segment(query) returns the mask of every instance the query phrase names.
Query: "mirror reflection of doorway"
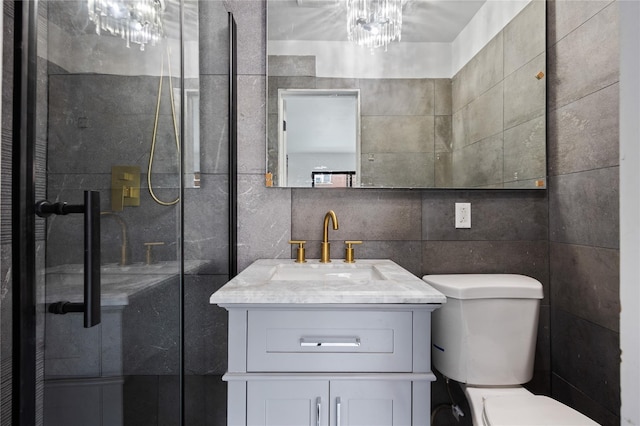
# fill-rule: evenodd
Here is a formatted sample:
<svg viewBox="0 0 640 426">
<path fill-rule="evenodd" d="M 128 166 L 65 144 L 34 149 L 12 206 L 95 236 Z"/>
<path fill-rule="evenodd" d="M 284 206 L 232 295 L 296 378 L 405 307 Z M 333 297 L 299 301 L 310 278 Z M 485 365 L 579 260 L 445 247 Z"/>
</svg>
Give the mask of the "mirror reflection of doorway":
<svg viewBox="0 0 640 426">
<path fill-rule="evenodd" d="M 297 187 L 332 187 L 359 186 L 360 178 L 360 117 L 359 90 L 329 90 L 279 89 L 278 100 L 280 124 L 278 141 L 279 147 L 279 170 L 283 171 L 281 175 L 281 185 Z M 337 179 L 340 174 L 347 174 L 351 179 Z M 324 175 L 322 185 L 318 185 L 318 175 Z"/>
</svg>

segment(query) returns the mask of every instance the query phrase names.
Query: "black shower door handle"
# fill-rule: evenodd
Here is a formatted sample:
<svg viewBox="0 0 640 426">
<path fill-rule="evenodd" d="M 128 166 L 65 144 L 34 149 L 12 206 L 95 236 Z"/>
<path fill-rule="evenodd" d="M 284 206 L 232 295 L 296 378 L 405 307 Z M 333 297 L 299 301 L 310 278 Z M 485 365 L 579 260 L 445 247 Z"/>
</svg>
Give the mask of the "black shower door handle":
<svg viewBox="0 0 640 426">
<path fill-rule="evenodd" d="M 45 218 L 53 214 L 60 215 L 65 215 L 73 213 L 84 213 L 84 303 L 62 301 L 53 303 L 48 307 L 49 312 L 57 314 L 65 314 L 69 312 L 84 312 L 84 327 L 89 328 L 101 323 L 101 294 L 100 271 L 101 260 L 100 255 L 100 193 L 96 191 L 84 191 L 84 205 L 70 205 L 64 202 L 51 203 L 45 200 L 37 203 L 35 209 L 37 215 Z"/>
</svg>

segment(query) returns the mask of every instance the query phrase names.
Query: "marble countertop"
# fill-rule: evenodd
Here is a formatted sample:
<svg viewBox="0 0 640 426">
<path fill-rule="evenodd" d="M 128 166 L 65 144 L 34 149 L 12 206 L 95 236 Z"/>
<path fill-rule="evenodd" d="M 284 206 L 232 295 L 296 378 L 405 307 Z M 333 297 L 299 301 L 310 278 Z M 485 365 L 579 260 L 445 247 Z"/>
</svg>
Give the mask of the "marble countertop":
<svg viewBox="0 0 640 426">
<path fill-rule="evenodd" d="M 353 264 L 346 264 L 340 260 L 336 260 L 329 264 L 322 264 L 317 260 L 309 260 L 304 264 L 296 264 L 294 260 L 282 259 L 262 259 L 256 261 L 213 294 L 210 298 L 210 303 L 219 305 L 238 304 L 441 304 L 446 302 L 446 297 L 425 282 L 390 260 L 359 259 Z M 289 268 L 302 268 L 317 269 L 324 268 L 329 271 L 343 272 L 353 268 L 374 268 L 382 279 L 339 279 L 333 278 L 329 280 L 318 278 L 299 280 L 292 279 L 286 280 L 272 279 L 278 270 L 279 266 L 284 264 Z"/>
<path fill-rule="evenodd" d="M 131 297 L 138 296 L 149 290 L 179 277 L 179 263 L 175 261 L 162 261 L 149 265 L 140 263 L 123 266 L 115 265 L 102 265 L 101 270 L 101 306 L 123 306 L 128 304 Z M 84 268 L 83 264 L 65 264 L 45 269 L 47 290 L 45 302 L 50 303 L 60 301 L 83 302 Z M 208 262 L 201 260 L 187 260 L 185 264 L 185 273 L 194 273 Z"/>
</svg>

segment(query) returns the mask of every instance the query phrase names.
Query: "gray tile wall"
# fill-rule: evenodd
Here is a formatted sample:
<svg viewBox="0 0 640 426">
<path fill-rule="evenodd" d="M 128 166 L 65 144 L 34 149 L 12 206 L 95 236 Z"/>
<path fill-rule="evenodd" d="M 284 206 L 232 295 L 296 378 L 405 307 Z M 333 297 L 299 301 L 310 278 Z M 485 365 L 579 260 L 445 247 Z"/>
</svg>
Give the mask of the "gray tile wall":
<svg viewBox="0 0 640 426">
<path fill-rule="evenodd" d="M 453 151 L 451 156 L 453 175 L 453 186 L 465 188 L 518 187 L 534 187 L 541 184 L 536 180 L 545 177 L 545 117 L 544 113 L 545 97 L 545 80 L 536 78 L 537 73 L 546 69 L 544 33 L 535 30 L 544 26 L 544 1 L 533 1 L 520 13 L 453 77 L 452 89 L 453 121 L 452 129 Z"/>
<path fill-rule="evenodd" d="M 619 114 L 618 83 L 619 73 L 618 6 L 616 1 L 555 1 L 548 3 L 548 49 L 549 205 L 549 228 L 551 305 L 552 391 L 554 397 L 577 408 L 603 425 L 620 425 L 619 336 L 619 231 L 618 126 Z"/>
</svg>

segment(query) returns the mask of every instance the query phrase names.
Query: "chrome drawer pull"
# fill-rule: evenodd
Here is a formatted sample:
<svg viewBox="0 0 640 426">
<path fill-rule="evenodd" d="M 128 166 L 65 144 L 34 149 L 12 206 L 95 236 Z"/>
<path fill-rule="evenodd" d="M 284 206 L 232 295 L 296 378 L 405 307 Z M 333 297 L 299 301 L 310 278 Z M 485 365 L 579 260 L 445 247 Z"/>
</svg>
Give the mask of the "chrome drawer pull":
<svg viewBox="0 0 640 426">
<path fill-rule="evenodd" d="M 342 398 L 338 397 L 336 399 L 336 426 L 341 426 L 341 399 Z"/>
<path fill-rule="evenodd" d="M 305 338 L 304 337 L 300 339 L 300 346 L 303 347 L 360 347 L 360 339 L 357 337 L 348 337 L 342 338 L 338 337 L 324 338 L 319 337 Z"/>
<path fill-rule="evenodd" d="M 316 420 L 316 426 L 320 426 L 321 422 L 321 398 L 319 397 L 317 397 L 316 402 L 317 415 Z"/>
</svg>

